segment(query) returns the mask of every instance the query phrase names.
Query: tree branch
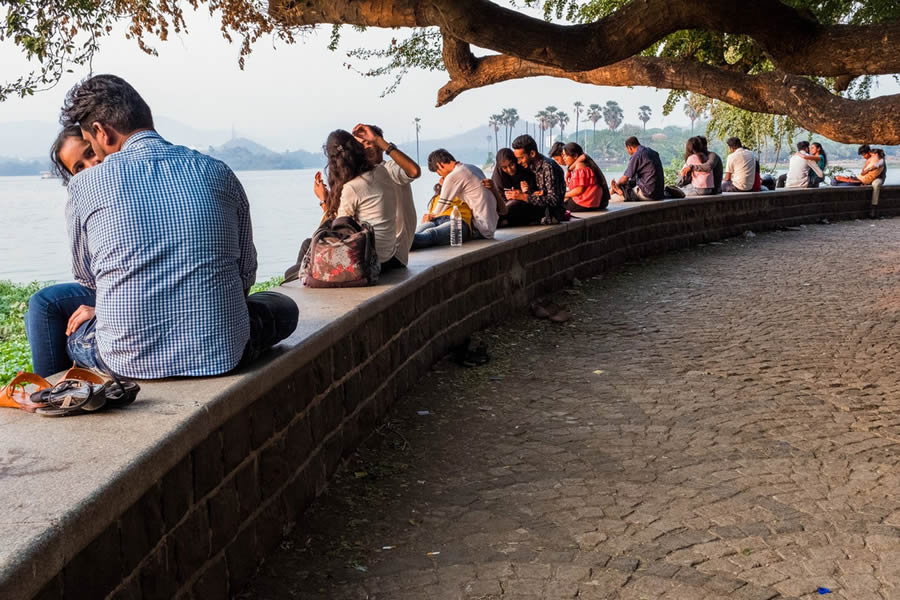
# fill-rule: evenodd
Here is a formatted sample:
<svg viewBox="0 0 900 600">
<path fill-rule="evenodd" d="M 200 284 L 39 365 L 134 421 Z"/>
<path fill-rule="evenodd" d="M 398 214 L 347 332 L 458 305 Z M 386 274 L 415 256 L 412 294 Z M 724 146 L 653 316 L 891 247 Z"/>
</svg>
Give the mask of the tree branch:
<svg viewBox="0 0 900 600">
<path fill-rule="evenodd" d="M 475 66 L 467 71 L 451 70 L 451 81 L 438 91 L 438 106 L 446 104 L 466 90 L 514 79 L 539 76 L 547 76 L 570 79 L 577 82 L 605 86 L 647 86 L 696 92 L 749 111 L 788 115 L 803 127 L 839 142 L 858 143 L 900 144 L 900 95 L 883 96 L 867 100 L 851 100 L 834 94 L 808 78 L 777 72 L 758 75 L 746 75 L 692 61 L 647 57 L 633 57 L 605 67 L 588 71 L 573 72 L 501 55 L 475 58 Z"/>
<path fill-rule="evenodd" d="M 613 64 L 637 54 L 673 32 L 688 29 L 700 29 L 751 36 L 769 55 L 781 70 L 794 74 L 828 76 L 900 73 L 900 23 L 858 26 L 844 25 L 822 25 L 779 0 L 715 0 L 634 0 L 608 16 L 590 24 L 562 25 L 547 22 L 484 0 L 270 0 L 270 15 L 286 26 L 338 23 L 387 27 L 416 27 L 437 26 L 446 34 L 475 45 L 536 63 L 571 71 L 585 71 Z"/>
</svg>

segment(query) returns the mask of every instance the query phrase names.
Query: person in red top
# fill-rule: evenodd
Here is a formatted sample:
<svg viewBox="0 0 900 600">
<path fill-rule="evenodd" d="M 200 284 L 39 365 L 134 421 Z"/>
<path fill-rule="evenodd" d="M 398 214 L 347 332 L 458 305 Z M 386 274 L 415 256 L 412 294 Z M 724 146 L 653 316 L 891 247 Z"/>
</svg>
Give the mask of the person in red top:
<svg viewBox="0 0 900 600">
<path fill-rule="evenodd" d="M 606 179 L 602 172 L 593 159 L 586 155 L 580 145 L 576 143 L 569 143 L 564 146 L 562 157 L 567 167 L 566 181 L 567 189 L 565 196 L 565 208 L 572 212 L 579 212 L 601 210 L 606 209 L 609 203 L 610 193 Z"/>
</svg>

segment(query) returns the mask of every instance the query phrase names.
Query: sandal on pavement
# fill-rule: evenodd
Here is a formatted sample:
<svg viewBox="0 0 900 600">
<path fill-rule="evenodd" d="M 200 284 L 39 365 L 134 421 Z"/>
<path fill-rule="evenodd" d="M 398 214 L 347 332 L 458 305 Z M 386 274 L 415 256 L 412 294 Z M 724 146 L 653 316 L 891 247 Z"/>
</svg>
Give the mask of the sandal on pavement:
<svg viewBox="0 0 900 600">
<path fill-rule="evenodd" d="M 74 379 L 87 382 L 92 384 L 103 385 L 108 407 L 119 407 L 127 405 L 134 401 L 140 387 L 135 381 L 123 380 L 112 374 L 112 379 L 89 369 L 81 368 L 73 365 L 64 375 L 62 379 Z"/>
<path fill-rule="evenodd" d="M 16 408 L 30 412 L 34 412 L 39 408 L 46 405 L 43 403 L 35 402 L 32 397 L 34 392 L 25 390 L 25 385 L 36 385 L 39 391 L 51 388 L 52 386 L 46 379 L 36 374 L 22 371 L 0 392 L 0 407 Z"/>
<path fill-rule="evenodd" d="M 41 416 L 54 417 L 70 416 L 95 412 L 105 407 L 107 399 L 104 390 L 106 384 L 98 385 L 76 379 L 64 379 L 48 390 L 42 390 L 33 394 L 32 401 L 44 403 L 35 412 Z"/>
</svg>

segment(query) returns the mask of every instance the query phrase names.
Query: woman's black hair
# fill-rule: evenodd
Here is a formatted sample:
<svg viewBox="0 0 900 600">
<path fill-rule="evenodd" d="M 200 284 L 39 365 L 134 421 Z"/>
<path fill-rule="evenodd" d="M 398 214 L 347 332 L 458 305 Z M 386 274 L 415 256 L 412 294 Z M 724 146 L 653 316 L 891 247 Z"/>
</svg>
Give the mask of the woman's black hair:
<svg viewBox="0 0 900 600">
<path fill-rule="evenodd" d="M 72 138 L 83 140 L 83 135 L 80 126 L 74 125 L 70 125 L 63 128 L 58 135 L 51 147 L 50 153 L 51 165 L 51 172 L 62 179 L 63 185 L 67 185 L 72 176 L 69 170 L 61 161 L 59 154 L 66 140 Z"/>
<path fill-rule="evenodd" d="M 695 136 L 687 139 L 685 150 L 685 162 L 689 159 L 691 155 L 697 154 L 703 163 L 707 161 L 708 156 L 704 149 L 703 140 Z"/>
<path fill-rule="evenodd" d="M 810 146 L 814 146 L 819 150 L 819 155 L 824 158 L 824 162 L 823 167 L 827 166 L 828 160 L 826 152 L 820 143 L 816 142 L 812 142 Z"/>
<path fill-rule="evenodd" d="M 581 146 L 573 141 L 565 145 L 563 149 L 564 154 L 573 158 L 577 158 L 583 155 L 585 155 L 584 164 L 593 171 L 598 185 L 605 187 L 607 186 L 605 177 L 597 164 L 590 156 L 586 154 Z"/>
<path fill-rule="evenodd" d="M 326 168 L 329 190 L 326 200 L 326 215 L 335 216 L 339 208 L 343 187 L 346 183 L 358 176 L 375 168 L 366 158 L 364 146 L 348 132 L 344 130 L 335 130 L 329 134 L 324 147 L 324 152 L 327 158 L 327 164 Z"/>
<path fill-rule="evenodd" d="M 496 154 L 495 163 L 498 167 L 503 162 L 510 162 L 518 166 L 516 158 L 512 149 L 508 148 L 500 148 Z"/>
</svg>

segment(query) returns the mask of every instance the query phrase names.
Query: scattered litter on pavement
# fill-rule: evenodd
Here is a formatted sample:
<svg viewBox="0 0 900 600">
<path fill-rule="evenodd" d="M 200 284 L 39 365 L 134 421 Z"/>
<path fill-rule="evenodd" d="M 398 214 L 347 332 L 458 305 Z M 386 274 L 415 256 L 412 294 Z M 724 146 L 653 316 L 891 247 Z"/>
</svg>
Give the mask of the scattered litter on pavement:
<svg viewBox="0 0 900 600">
<path fill-rule="evenodd" d="M 489 412 L 493 410 L 494 409 L 490 406 L 479 406 L 478 409 L 480 411 Z"/>
<path fill-rule="evenodd" d="M 823 595 L 831 593 L 831 590 L 827 588 L 823 587 L 818 587 L 817 592 L 819 595 Z"/>
<path fill-rule="evenodd" d="M 818 222 L 825 225 L 831 224 L 830 223 L 829 219 L 825 218 L 822 219 Z"/>
<path fill-rule="evenodd" d="M 425 416 L 430 414 L 430 411 L 426 410 L 421 410 L 417 411 L 417 414 L 421 416 Z"/>
<path fill-rule="evenodd" d="M 354 569 L 355 569 L 362 572 L 367 572 L 367 567 L 360 565 L 354 565 Z"/>
<path fill-rule="evenodd" d="M 427 482 L 424 480 L 417 480 L 417 483 L 421 485 L 425 484 Z"/>
<path fill-rule="evenodd" d="M 601 370 L 597 369 L 599 370 L 594 370 L 593 373 L 599 375 L 603 374 L 606 372 L 603 370 Z"/>
<path fill-rule="evenodd" d="M 435 556 L 440 555 L 441 552 L 439 551 L 434 551 L 426 553 L 426 556 Z"/>
<path fill-rule="evenodd" d="M 747 230 L 749 231 L 744 232 L 743 237 L 748 238 L 752 238 L 756 237 L 756 234 L 754 232 Z"/>
<path fill-rule="evenodd" d="M 394 546 L 388 545 L 384 546 L 382 546 L 382 550 L 390 550 L 394 549 Z"/>
</svg>

